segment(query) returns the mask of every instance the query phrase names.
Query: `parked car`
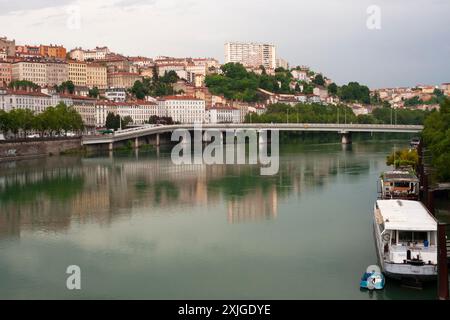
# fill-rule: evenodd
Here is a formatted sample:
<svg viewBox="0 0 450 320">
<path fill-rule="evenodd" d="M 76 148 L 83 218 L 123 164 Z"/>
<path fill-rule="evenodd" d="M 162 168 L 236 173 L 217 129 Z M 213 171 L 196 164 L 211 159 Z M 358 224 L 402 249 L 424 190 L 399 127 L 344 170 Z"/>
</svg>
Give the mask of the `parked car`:
<svg viewBox="0 0 450 320">
<path fill-rule="evenodd" d="M 2 141 L 6 140 L 4 136 L 5 135 L 0 133 L 0 141 Z"/>
<path fill-rule="evenodd" d="M 27 138 L 38 138 L 41 136 L 38 134 L 30 134 L 32 135 L 28 135 Z"/>
</svg>

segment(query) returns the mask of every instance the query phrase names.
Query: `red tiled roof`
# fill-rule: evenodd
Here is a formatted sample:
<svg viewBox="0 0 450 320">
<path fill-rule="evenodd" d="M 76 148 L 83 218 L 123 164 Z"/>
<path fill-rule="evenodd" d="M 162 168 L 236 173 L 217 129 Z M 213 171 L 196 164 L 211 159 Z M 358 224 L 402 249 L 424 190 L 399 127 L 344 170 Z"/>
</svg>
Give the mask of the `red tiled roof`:
<svg viewBox="0 0 450 320">
<path fill-rule="evenodd" d="M 201 101 L 201 99 L 196 98 L 192 96 L 164 96 L 166 97 L 162 97 L 160 100 L 192 100 Z"/>
</svg>

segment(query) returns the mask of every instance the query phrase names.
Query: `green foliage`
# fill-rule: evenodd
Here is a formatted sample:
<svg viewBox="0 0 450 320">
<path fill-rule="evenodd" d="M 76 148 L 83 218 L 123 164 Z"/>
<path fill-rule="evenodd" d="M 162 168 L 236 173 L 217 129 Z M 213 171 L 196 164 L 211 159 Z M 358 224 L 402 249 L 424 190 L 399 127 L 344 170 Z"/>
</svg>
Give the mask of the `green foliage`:
<svg viewBox="0 0 450 320">
<path fill-rule="evenodd" d="M 400 150 L 393 153 L 387 157 L 387 165 L 390 166 L 392 165 L 396 167 L 394 168 L 405 167 L 409 167 L 416 168 L 418 164 L 418 159 L 419 161 L 417 150 L 402 149 L 404 150 Z"/>
<path fill-rule="evenodd" d="M 331 95 L 337 95 L 338 89 L 338 87 L 335 82 L 331 83 L 328 87 L 328 93 Z"/>
<path fill-rule="evenodd" d="M 391 124 L 391 108 L 378 108 L 374 110 L 372 114 L 356 116 L 351 108 L 344 105 L 332 106 L 334 105 L 308 104 L 302 104 L 300 103 L 293 107 L 287 104 L 273 104 L 268 106 L 266 113 L 260 115 L 254 114 L 248 114 L 245 121 L 248 123 L 284 123 L 288 122 L 293 123 L 346 123 L 377 124 Z M 397 111 L 397 124 L 415 124 L 419 125 L 424 123 L 426 117 L 429 113 L 428 111 L 401 109 Z M 395 115 L 394 110 L 392 110 L 393 122 Z"/>
<path fill-rule="evenodd" d="M 361 85 L 357 82 L 351 82 L 347 85 L 342 86 L 338 90 L 338 96 L 342 101 L 349 102 L 361 102 L 367 104 L 371 103 L 370 102 L 370 91 L 368 87 L 363 85 Z"/>
<path fill-rule="evenodd" d="M 439 112 L 434 111 L 427 117 L 422 135 L 425 145 L 430 151 L 433 165 L 436 170 L 436 178 L 440 181 L 450 181 L 450 101 L 448 98 L 443 101 Z"/>
<path fill-rule="evenodd" d="M 100 94 L 98 87 L 93 87 L 95 88 L 90 89 L 88 94 L 90 98 L 91 97 L 94 98 L 98 98 Z"/>
<path fill-rule="evenodd" d="M 26 80 L 14 80 L 16 81 L 11 81 L 9 85 L 9 88 L 17 90 L 36 89 L 40 87 L 36 84 L 30 81 Z"/>
<path fill-rule="evenodd" d="M 322 86 L 326 85 L 325 84 L 325 81 L 322 75 L 321 74 L 317 74 L 313 80 L 312 82 L 317 85 Z"/>
<path fill-rule="evenodd" d="M 146 78 L 142 81 L 136 81 L 130 91 L 131 94 L 138 99 L 142 100 L 147 96 L 159 97 L 164 96 L 176 94 L 172 86 L 179 80 L 179 78 L 175 71 L 166 72 L 163 77 L 159 77 L 157 72 L 155 69 L 152 78 Z"/>
<path fill-rule="evenodd" d="M 245 122 L 250 123 L 300 123 L 344 123 L 345 121 L 348 123 L 357 123 L 357 118 L 351 108 L 342 105 L 336 106 L 316 104 L 298 104 L 293 107 L 286 104 L 272 104 L 267 107 L 266 113 L 259 115 L 253 113 L 246 116 Z"/>
<path fill-rule="evenodd" d="M 255 102 L 259 100 L 256 89 L 261 88 L 268 91 L 276 93 L 293 93 L 290 87 L 292 79 L 290 72 L 282 68 L 278 68 L 276 74 L 273 76 L 264 72 L 260 75 L 253 72 L 248 72 L 242 64 L 236 63 L 229 63 L 221 66 L 222 74 L 217 74 L 207 75 L 205 82 L 211 93 L 217 95 L 222 95 L 231 100 L 236 100 L 248 102 Z"/>
<path fill-rule="evenodd" d="M 105 126 L 108 129 L 118 130 L 120 127 L 120 122 L 121 120 L 119 115 L 115 115 L 114 113 L 110 112 L 107 114 Z"/>
<path fill-rule="evenodd" d="M 439 89 L 435 89 L 433 95 L 433 96 L 430 100 L 426 101 L 424 101 L 417 96 L 405 100 L 404 103 L 405 107 L 411 107 L 424 104 L 427 105 L 440 104 L 444 103 L 445 97 L 444 93 L 440 90 Z"/>
<path fill-rule="evenodd" d="M 55 89 L 58 91 L 56 92 L 63 93 L 74 94 L 75 90 L 75 86 L 73 82 L 69 80 L 69 81 L 64 82 L 60 85 L 59 86 L 55 86 Z"/>
<path fill-rule="evenodd" d="M 9 131 L 16 136 L 21 135 L 26 137 L 28 132 L 33 130 L 33 131 L 38 132 L 42 135 L 46 134 L 52 136 L 63 132 L 67 133 L 69 131 L 80 132 L 84 127 L 81 116 L 71 107 L 67 107 L 64 103 L 61 103 L 56 106 L 47 108 L 44 112 L 36 115 L 29 109 L 14 109 L 9 112 L 0 111 L 0 130 L 6 135 Z"/>
</svg>

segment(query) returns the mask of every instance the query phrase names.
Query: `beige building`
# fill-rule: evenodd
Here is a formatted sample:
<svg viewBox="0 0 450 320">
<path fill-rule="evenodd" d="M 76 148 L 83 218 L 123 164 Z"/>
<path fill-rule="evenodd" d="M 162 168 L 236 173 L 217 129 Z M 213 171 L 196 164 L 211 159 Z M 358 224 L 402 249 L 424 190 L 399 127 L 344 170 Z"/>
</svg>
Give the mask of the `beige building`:
<svg viewBox="0 0 450 320">
<path fill-rule="evenodd" d="M 15 40 L 9 40 L 5 37 L 0 37 L 0 49 L 5 49 L 7 55 L 11 57 L 14 57 L 16 52 Z"/>
<path fill-rule="evenodd" d="M 40 86 L 44 86 L 47 85 L 47 67 L 46 63 L 39 61 L 18 61 L 12 64 L 12 80 L 27 80 L 32 82 Z"/>
<path fill-rule="evenodd" d="M 47 78 L 47 85 L 50 86 L 60 85 L 68 80 L 68 67 L 67 63 L 63 62 L 58 62 L 54 61 L 56 62 L 47 62 L 46 64 Z"/>
<path fill-rule="evenodd" d="M 69 61 L 68 66 L 68 76 L 69 80 L 73 82 L 76 86 L 87 86 L 87 64 L 83 62 L 75 61 Z"/>
<path fill-rule="evenodd" d="M 136 73 L 120 72 L 117 73 L 112 73 L 108 75 L 108 87 L 119 88 L 129 88 L 133 87 L 134 83 L 137 81 L 142 81 L 144 77 Z"/>
<path fill-rule="evenodd" d="M 6 86 L 11 82 L 12 76 L 12 67 L 11 63 L 7 62 L 0 61 L 0 87 L 5 86 Z"/>
<path fill-rule="evenodd" d="M 87 64 L 87 86 L 90 88 L 96 87 L 100 89 L 105 89 L 108 87 L 107 76 L 107 67 L 101 64 L 97 64 L 93 63 L 95 64 Z"/>
</svg>

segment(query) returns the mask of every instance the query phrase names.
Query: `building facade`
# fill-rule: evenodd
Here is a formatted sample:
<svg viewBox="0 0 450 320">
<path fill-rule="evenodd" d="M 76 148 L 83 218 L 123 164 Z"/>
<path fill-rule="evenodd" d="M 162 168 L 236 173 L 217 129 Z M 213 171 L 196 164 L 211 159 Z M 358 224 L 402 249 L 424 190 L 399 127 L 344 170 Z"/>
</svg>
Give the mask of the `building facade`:
<svg viewBox="0 0 450 320">
<path fill-rule="evenodd" d="M 18 61 L 12 64 L 12 80 L 27 80 L 32 82 L 40 86 L 44 86 L 47 85 L 47 64 L 39 60 L 31 60 L 29 61 Z"/>
<path fill-rule="evenodd" d="M 46 45 L 40 45 L 39 50 L 39 54 L 43 57 L 48 57 L 60 60 L 64 60 L 66 59 L 67 51 L 63 46 L 51 45 L 50 46 Z"/>
<path fill-rule="evenodd" d="M 225 63 L 240 63 L 247 67 L 257 68 L 262 65 L 267 69 L 275 69 L 277 65 L 276 62 L 276 47 L 270 44 L 254 43 L 230 42 L 225 44 Z"/>
<path fill-rule="evenodd" d="M 47 78 L 47 85 L 50 86 L 60 85 L 68 80 L 68 67 L 67 63 L 60 61 L 61 62 L 55 61 L 53 62 L 47 62 L 46 64 Z"/>
<path fill-rule="evenodd" d="M 4 61 L 0 61 L 0 87 L 6 87 L 12 80 L 12 64 L 8 62 Z"/>
<path fill-rule="evenodd" d="M 105 89 L 108 87 L 107 76 L 107 69 L 105 65 L 99 64 L 94 63 L 92 64 L 87 64 L 86 72 L 87 86 L 91 88 L 96 87 L 100 89 Z"/>
<path fill-rule="evenodd" d="M 168 96 L 170 97 L 165 97 L 159 100 L 159 104 L 164 113 L 166 113 L 167 116 L 172 118 L 174 122 L 178 122 L 184 124 L 203 123 L 205 119 L 205 101 L 203 100 L 188 96 Z"/>
<path fill-rule="evenodd" d="M 137 81 L 142 81 L 143 79 L 144 78 L 140 75 L 136 73 L 123 72 L 119 72 L 117 73 L 112 73 L 108 75 L 108 87 L 121 88 L 125 88 L 127 89 L 133 87 L 134 83 Z"/>
<path fill-rule="evenodd" d="M 83 62 L 72 60 L 68 62 L 68 76 L 69 80 L 73 82 L 76 86 L 87 86 L 87 64 Z"/>
<path fill-rule="evenodd" d="M 5 37 L 0 37 L 0 49 L 4 49 L 6 52 L 7 56 L 14 57 L 16 53 L 16 49 L 15 40 L 9 40 Z"/>
</svg>

